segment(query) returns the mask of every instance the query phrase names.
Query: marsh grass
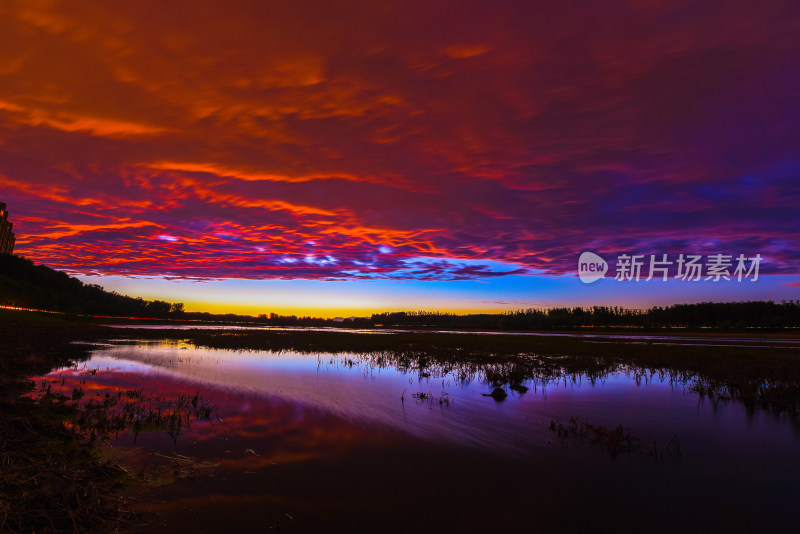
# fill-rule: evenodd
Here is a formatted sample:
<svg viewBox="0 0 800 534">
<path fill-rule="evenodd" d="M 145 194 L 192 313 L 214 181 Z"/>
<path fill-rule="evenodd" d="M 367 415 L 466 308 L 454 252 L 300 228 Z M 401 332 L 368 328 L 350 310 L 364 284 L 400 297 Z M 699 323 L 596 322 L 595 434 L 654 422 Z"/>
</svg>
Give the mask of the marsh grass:
<svg viewBox="0 0 800 534">
<path fill-rule="evenodd" d="M 659 448 L 654 440 L 643 440 L 632 435 L 630 430 L 625 430 L 621 424 L 612 429 L 602 425 L 594 425 L 580 420 L 579 416 L 571 416 L 568 422 L 563 423 L 558 419 L 552 419 L 548 428 L 557 435 L 562 442 L 582 445 L 587 443 L 604 451 L 613 457 L 623 454 L 628 455 L 642 455 L 661 460 L 669 459 L 679 461 L 681 457 L 680 439 L 674 434 L 665 447 Z"/>
<path fill-rule="evenodd" d="M 488 335 L 461 333 L 410 333 L 380 334 L 315 331 L 292 331 L 126 330 L 126 336 L 147 339 L 180 339 L 203 347 L 238 350 L 296 351 L 305 353 L 324 352 L 357 354 L 374 366 L 392 365 L 400 370 L 416 373 L 419 378 L 441 377 L 449 373 L 463 381 L 479 378 L 493 387 L 507 387 L 522 394 L 530 383 L 548 384 L 562 380 L 573 381 L 582 380 L 599 381 L 616 372 L 628 372 L 638 381 L 660 380 L 689 388 L 703 396 L 732 399 L 743 403 L 750 412 L 760 408 L 796 416 L 800 411 L 800 350 L 792 348 L 762 348 L 727 346 L 705 346 L 700 343 L 684 346 L 649 343 L 635 344 L 618 342 L 596 343 L 581 338 L 513 335 Z"/>
<path fill-rule="evenodd" d="M 416 392 L 411 395 L 419 404 L 426 404 L 430 406 L 438 405 L 444 407 L 449 407 L 453 401 L 447 392 L 443 392 L 438 396 L 430 392 Z"/>
<path fill-rule="evenodd" d="M 98 327 L 78 325 L 49 315 L 9 313 L 5 310 L 0 316 L 0 420 L 0 532 L 112 532 L 122 529 L 135 529 L 140 518 L 118 494 L 117 490 L 124 485 L 127 475 L 124 470 L 101 455 L 98 448 L 88 443 L 35 401 L 25 396 L 34 385 L 26 377 L 40 375 L 86 357 L 86 347 L 69 344 L 80 337 L 86 340 L 95 339 L 107 331 Z"/>
<path fill-rule="evenodd" d="M 63 379 L 40 382 L 38 391 L 35 383 L 27 377 L 45 375 L 55 368 L 72 366 L 88 357 L 92 344 L 75 345 L 73 341 L 92 342 L 115 334 L 111 329 L 68 321 L 54 316 L 0 310 L 0 481 L 0 532 L 105 533 L 136 530 L 154 518 L 135 509 L 119 492 L 127 485 L 165 483 L 176 478 L 195 476 L 211 467 L 187 458 L 161 458 L 145 473 L 133 475 L 120 465 L 108 447 L 99 446 L 103 439 L 125 428 L 132 431 L 160 430 L 175 435 L 193 421 L 210 417 L 214 410 L 198 395 L 183 395 L 173 402 L 142 398 L 141 392 L 133 390 L 98 396 L 88 394 L 80 386 L 61 393 L 58 388 L 68 385 Z"/>
<path fill-rule="evenodd" d="M 16 408 L 14 416 L 4 416 L 0 422 L 0 461 L 3 469 L 0 478 L 0 532 L 109 532 L 126 526 L 133 527 L 139 516 L 130 510 L 116 492 L 126 481 L 127 473 L 112 462 L 102 459 L 95 449 L 80 440 L 64 426 L 42 415 L 37 406 L 27 404 Z"/>
<path fill-rule="evenodd" d="M 140 390 L 119 390 L 114 393 L 88 395 L 79 385 L 68 396 L 59 390 L 71 386 L 62 380 L 43 379 L 38 386 L 14 404 L 15 416 L 0 418 L 0 463 L 3 467 L 0 483 L 0 531 L 23 532 L 110 532 L 133 527 L 147 520 L 143 514 L 134 512 L 116 491 L 127 485 L 162 485 L 180 478 L 193 478 L 208 472 L 216 466 L 183 456 L 156 455 L 135 475 L 117 463 L 106 450 L 95 445 L 128 430 L 136 435 L 142 432 L 165 432 L 176 440 L 181 431 L 189 428 L 193 421 L 210 419 L 216 408 L 204 401 L 201 395 L 180 394 L 175 400 L 145 397 Z"/>
<path fill-rule="evenodd" d="M 124 431 L 130 431 L 136 436 L 143 432 L 165 432 L 175 440 L 182 431 L 190 428 L 193 421 L 211 421 L 217 407 L 207 403 L 198 392 L 193 395 L 181 393 L 174 400 L 143 396 L 142 391 L 134 389 L 119 389 L 115 392 L 97 393 L 87 397 L 84 389 L 79 385 L 72 389 L 71 395 L 53 391 L 53 386 L 64 388 L 64 380 L 42 379 L 38 390 L 31 395 L 47 412 L 61 418 L 71 428 L 90 442 L 107 439 Z"/>
</svg>

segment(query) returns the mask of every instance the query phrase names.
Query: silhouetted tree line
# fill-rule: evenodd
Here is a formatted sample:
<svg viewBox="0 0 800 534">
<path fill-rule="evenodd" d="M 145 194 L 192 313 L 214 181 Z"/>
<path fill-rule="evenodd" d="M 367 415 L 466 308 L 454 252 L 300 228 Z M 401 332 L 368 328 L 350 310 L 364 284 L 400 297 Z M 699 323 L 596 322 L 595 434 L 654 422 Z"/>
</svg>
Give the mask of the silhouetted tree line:
<svg viewBox="0 0 800 534">
<path fill-rule="evenodd" d="M 800 300 L 777 303 L 771 301 L 683 304 L 639 310 L 616 307 L 565 307 L 546 309 L 527 309 L 495 314 L 461 314 L 423 311 L 382 313 L 360 318 L 330 319 L 264 313 L 257 317 L 232 314 L 213 314 L 206 312 L 185 312 L 183 304 L 129 297 L 105 290 L 97 284 L 86 284 L 61 272 L 42 266 L 38 266 L 19 256 L 0 255 L 0 304 L 77 314 L 170 319 L 175 318 L 198 321 L 216 321 L 288 327 L 333 327 L 368 328 L 383 327 L 518 331 L 625 327 L 650 329 L 673 328 L 710 328 L 724 330 L 739 330 L 752 327 L 775 329 L 800 326 Z"/>
<path fill-rule="evenodd" d="M 183 315 L 183 304 L 129 297 L 112 292 L 105 291 L 101 286 L 94 284 L 87 284 L 62 272 L 51 269 L 45 266 L 37 266 L 25 258 L 9 255 L 0 255 L 0 304 L 28 308 L 40 309 L 75 314 L 157 318 L 168 318 Z"/>
<path fill-rule="evenodd" d="M 752 327 L 779 329 L 787 327 L 800 327 L 800 301 L 771 302 L 771 301 L 682 304 L 664 307 L 653 307 L 647 310 L 635 310 L 618 307 L 595 306 L 590 308 L 576 307 L 566 307 L 547 309 L 527 309 L 497 314 L 471 314 L 465 315 L 437 312 L 400 312 L 376 314 L 371 317 L 371 326 L 505 330 L 545 330 L 596 327 L 626 327 L 652 329 L 665 328 L 712 328 L 726 330 L 734 330 Z"/>
<path fill-rule="evenodd" d="M 268 314 L 259 314 L 257 323 L 271 326 L 292 327 L 338 326 L 344 324 L 342 321 L 337 321 L 333 319 L 318 318 L 307 316 L 285 315 L 281 315 L 274 313 Z"/>
</svg>

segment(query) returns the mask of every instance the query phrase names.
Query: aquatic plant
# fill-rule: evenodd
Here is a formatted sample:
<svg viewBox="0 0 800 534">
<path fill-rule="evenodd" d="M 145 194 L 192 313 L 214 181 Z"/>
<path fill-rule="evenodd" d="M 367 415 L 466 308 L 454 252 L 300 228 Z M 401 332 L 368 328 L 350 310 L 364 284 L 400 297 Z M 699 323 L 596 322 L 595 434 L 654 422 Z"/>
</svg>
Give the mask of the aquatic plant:
<svg viewBox="0 0 800 534">
<path fill-rule="evenodd" d="M 456 333 L 407 332 L 390 334 L 317 331 L 291 331 L 127 330 L 125 335 L 146 338 L 170 338 L 187 340 L 198 346 L 227 349 L 346 353 L 351 360 L 357 358 L 372 366 L 380 367 L 390 365 L 402 371 L 414 372 L 421 378 L 437 378 L 449 374 L 462 381 L 479 379 L 495 387 L 506 387 L 520 393 L 532 383 L 546 384 L 560 380 L 600 380 L 616 372 L 629 372 L 636 381 L 659 380 L 677 384 L 705 395 L 723 396 L 742 402 L 751 410 L 759 408 L 796 415 L 800 412 L 800 350 L 786 347 L 765 347 L 714 346 L 698 341 L 679 346 L 653 343 L 632 344 L 613 339 L 603 343 L 594 343 L 584 338 Z"/>
<path fill-rule="evenodd" d="M 448 408 L 453 401 L 450 397 L 448 393 L 443 391 L 439 397 L 430 392 L 427 393 L 423 392 L 417 392 L 412 394 L 412 397 L 415 398 L 418 403 L 426 403 L 432 406 L 437 404 Z"/>
<path fill-rule="evenodd" d="M 120 389 L 112 393 L 97 393 L 85 399 L 85 392 L 80 386 L 73 389 L 70 396 L 51 390 L 54 384 L 64 387 L 63 380 L 43 380 L 38 391 L 31 395 L 52 414 L 60 414 L 64 421 L 80 435 L 85 437 L 91 442 L 118 434 L 126 429 L 137 435 L 142 432 L 155 431 L 162 431 L 167 433 L 175 440 L 183 429 L 189 429 L 193 420 L 210 421 L 216 407 L 205 402 L 199 392 L 193 395 L 181 393 L 173 400 L 143 396 L 142 390 L 130 389 Z"/>
<path fill-rule="evenodd" d="M 581 445 L 587 442 L 593 446 L 599 447 L 613 457 L 622 454 L 635 454 L 646 455 L 657 459 L 664 460 L 665 456 L 674 460 L 679 460 L 681 456 L 680 441 L 676 434 L 672 437 L 664 448 L 659 449 L 656 442 L 652 440 L 646 441 L 634 436 L 620 424 L 612 429 L 602 425 L 596 425 L 579 421 L 579 416 L 571 416 L 568 422 L 564 424 L 557 418 L 551 420 L 548 429 L 556 433 L 562 441 Z"/>
</svg>

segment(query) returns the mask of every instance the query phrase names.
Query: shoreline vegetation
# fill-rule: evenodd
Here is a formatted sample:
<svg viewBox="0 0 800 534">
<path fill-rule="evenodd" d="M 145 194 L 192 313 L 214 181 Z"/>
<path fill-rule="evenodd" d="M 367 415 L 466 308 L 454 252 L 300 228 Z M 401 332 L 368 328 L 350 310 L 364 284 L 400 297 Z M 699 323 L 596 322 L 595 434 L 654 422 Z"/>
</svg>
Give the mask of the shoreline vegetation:
<svg viewBox="0 0 800 534">
<path fill-rule="evenodd" d="M 124 488 L 133 485 L 153 485 L 166 483 L 207 467 L 185 458 L 169 458 L 175 466 L 155 466 L 147 473 L 132 474 L 116 461 L 119 452 L 107 447 L 108 439 L 122 431 L 167 433 L 174 437 L 194 420 L 209 420 L 216 408 L 203 402 L 202 394 L 181 395 L 175 400 L 145 397 L 138 390 L 118 390 L 115 395 L 93 396 L 78 386 L 69 396 L 58 391 L 57 380 L 31 380 L 61 367 L 71 367 L 88 358 L 96 342 L 114 338 L 118 332 L 111 328 L 38 313 L 0 309 L 0 450 L 0 532 L 102 533 L 131 531 L 154 520 L 151 514 L 139 511 L 121 495 Z"/>
<path fill-rule="evenodd" d="M 800 349 L 791 347 L 773 348 L 704 345 L 701 341 L 679 345 L 652 343 L 626 343 L 621 340 L 605 340 L 599 344 L 590 338 L 462 333 L 399 332 L 394 334 L 370 333 L 351 333 L 339 331 L 201 330 L 167 330 L 125 329 L 126 337 L 141 339 L 177 339 L 213 349 L 349 353 L 364 355 L 373 365 L 384 366 L 389 365 L 435 376 L 453 373 L 466 379 L 483 378 L 491 388 L 498 387 L 519 390 L 528 381 L 545 384 L 563 379 L 572 380 L 584 375 L 591 380 L 598 380 L 623 369 L 641 380 L 664 379 L 684 385 L 713 400 L 733 400 L 741 402 L 751 411 L 760 408 L 796 416 L 800 411 Z"/>
<path fill-rule="evenodd" d="M 45 316 L 1 311 L 0 342 L 3 356 L 0 360 L 0 511 L 0 532 L 112 532 L 131 519 L 118 493 L 126 473 L 118 466 L 103 458 L 95 444 L 88 443 L 78 434 L 64 425 L 60 417 L 47 406 L 27 396 L 35 387 L 29 377 L 48 373 L 54 368 L 68 365 L 86 355 L 87 346 L 69 344 L 79 338 L 90 339 L 108 334 L 106 329 L 86 324 L 78 326 L 74 323 Z"/>
</svg>

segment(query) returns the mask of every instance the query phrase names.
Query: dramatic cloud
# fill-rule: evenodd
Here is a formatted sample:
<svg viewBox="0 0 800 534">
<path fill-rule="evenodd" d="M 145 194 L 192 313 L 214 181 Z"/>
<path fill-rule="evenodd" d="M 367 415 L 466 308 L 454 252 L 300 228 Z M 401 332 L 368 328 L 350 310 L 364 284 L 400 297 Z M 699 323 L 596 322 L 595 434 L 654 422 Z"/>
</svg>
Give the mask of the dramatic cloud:
<svg viewBox="0 0 800 534">
<path fill-rule="evenodd" d="M 0 201 L 7 202 L 17 233 L 17 253 L 70 272 L 198 278 L 416 279 L 429 280 L 480 279 L 506 274 L 572 272 L 580 251 L 764 255 L 768 273 L 797 273 L 800 266 L 800 103 L 800 9 L 795 2 L 612 2 L 572 4 L 553 2 L 269 2 L 68 2 L 19 0 L 0 4 Z"/>
</svg>

